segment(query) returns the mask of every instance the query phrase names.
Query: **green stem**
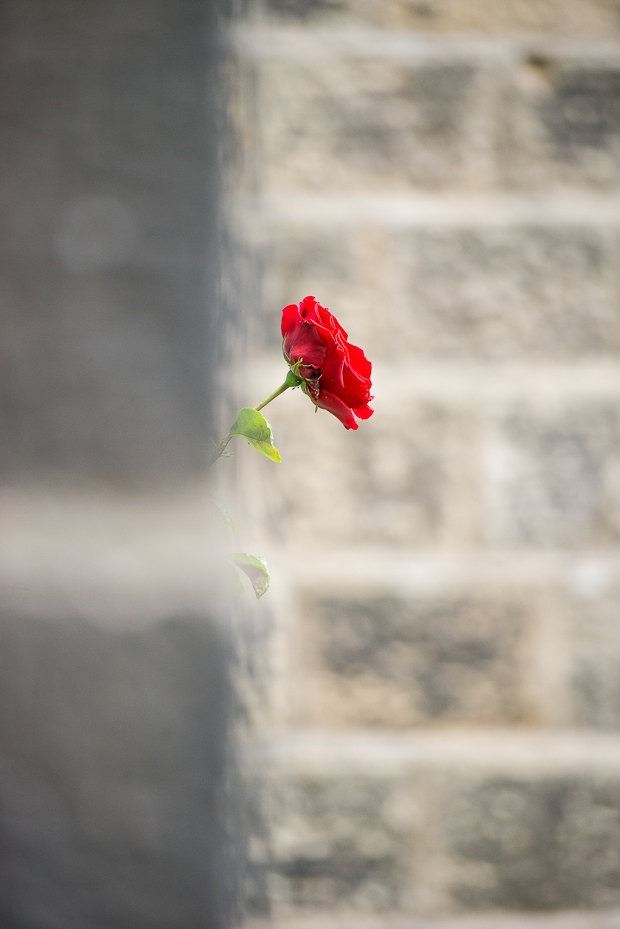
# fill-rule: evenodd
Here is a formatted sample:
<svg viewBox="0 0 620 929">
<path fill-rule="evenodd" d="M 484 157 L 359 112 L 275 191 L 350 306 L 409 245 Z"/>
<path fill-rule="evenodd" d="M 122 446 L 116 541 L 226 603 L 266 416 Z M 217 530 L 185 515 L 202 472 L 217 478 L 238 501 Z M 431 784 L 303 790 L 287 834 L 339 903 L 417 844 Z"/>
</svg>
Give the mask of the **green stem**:
<svg viewBox="0 0 620 929">
<path fill-rule="evenodd" d="M 229 434 L 225 438 L 219 441 L 216 445 L 214 449 L 212 457 L 207 466 L 209 468 L 219 459 L 225 450 L 233 435 Z"/>
<path fill-rule="evenodd" d="M 254 408 L 256 411 L 260 411 L 264 407 L 287 389 L 293 385 L 287 382 L 288 378 L 287 376 L 287 380 L 276 390 Z"/>
<path fill-rule="evenodd" d="M 303 382 L 303 378 L 290 369 L 284 383 L 265 399 L 254 408 L 258 412 L 287 389 L 291 387 L 300 386 Z M 207 467 L 211 467 L 222 455 L 233 436 L 229 433 L 225 438 L 219 441 L 215 447 L 212 458 Z M 298 362 L 297 368 L 300 366 Z"/>
</svg>

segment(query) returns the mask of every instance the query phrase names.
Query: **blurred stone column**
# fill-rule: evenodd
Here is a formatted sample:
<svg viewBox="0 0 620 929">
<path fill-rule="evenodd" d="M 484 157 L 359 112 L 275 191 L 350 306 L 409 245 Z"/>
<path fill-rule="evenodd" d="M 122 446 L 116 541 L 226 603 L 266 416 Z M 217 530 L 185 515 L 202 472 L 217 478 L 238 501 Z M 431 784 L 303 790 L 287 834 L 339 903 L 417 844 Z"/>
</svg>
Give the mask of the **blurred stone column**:
<svg viewBox="0 0 620 929">
<path fill-rule="evenodd" d="M 228 643 L 208 586 L 205 461 L 214 396 L 213 360 L 218 352 L 216 135 L 219 122 L 217 3 L 206 0 L 1 0 L 0 11 L 0 926 L 30 929 L 138 929 L 212 927 L 226 923 L 232 884 L 225 835 L 224 772 L 226 751 Z"/>
</svg>

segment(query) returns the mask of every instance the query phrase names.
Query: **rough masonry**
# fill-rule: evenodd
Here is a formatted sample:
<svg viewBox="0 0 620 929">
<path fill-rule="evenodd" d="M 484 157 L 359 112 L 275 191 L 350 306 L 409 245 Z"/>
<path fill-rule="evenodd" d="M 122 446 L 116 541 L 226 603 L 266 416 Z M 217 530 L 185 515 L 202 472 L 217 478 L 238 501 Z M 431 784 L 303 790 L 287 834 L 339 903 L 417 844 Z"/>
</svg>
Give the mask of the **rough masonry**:
<svg viewBox="0 0 620 929">
<path fill-rule="evenodd" d="M 274 575 L 271 701 L 262 737 L 272 841 L 255 850 L 268 875 L 268 904 L 278 920 L 335 926 L 376 914 L 385 920 L 575 910 L 591 914 L 620 907 L 620 686 L 620 314 L 620 4 L 613 2 L 316 2 L 265 0 L 238 34 L 238 44 L 257 77 L 254 155 L 261 166 L 245 197 L 244 226 L 263 267 L 262 312 L 251 319 L 253 345 L 260 346 L 252 385 L 259 397 L 280 382 L 279 312 L 309 292 L 330 307 L 374 362 L 375 416 L 352 434 L 291 391 L 269 409 L 283 466 L 256 465 L 264 502 L 255 512 Z"/>
</svg>

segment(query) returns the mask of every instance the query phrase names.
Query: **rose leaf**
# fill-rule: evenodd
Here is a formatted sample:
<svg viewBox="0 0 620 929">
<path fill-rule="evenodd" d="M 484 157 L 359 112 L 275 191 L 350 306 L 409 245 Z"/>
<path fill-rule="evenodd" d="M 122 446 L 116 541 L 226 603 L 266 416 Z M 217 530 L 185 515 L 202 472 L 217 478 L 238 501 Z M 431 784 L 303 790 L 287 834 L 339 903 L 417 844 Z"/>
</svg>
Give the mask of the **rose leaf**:
<svg viewBox="0 0 620 929">
<path fill-rule="evenodd" d="M 260 452 L 271 460 L 278 462 L 282 461 L 278 450 L 272 445 L 273 439 L 271 426 L 259 411 L 251 408 L 244 408 L 239 411 L 236 420 L 230 430 L 230 435 L 244 438 Z"/>
<path fill-rule="evenodd" d="M 269 587 L 270 577 L 266 562 L 263 558 L 243 553 L 235 553 L 228 556 L 229 560 L 247 575 L 252 584 L 257 599 L 264 595 Z"/>
</svg>

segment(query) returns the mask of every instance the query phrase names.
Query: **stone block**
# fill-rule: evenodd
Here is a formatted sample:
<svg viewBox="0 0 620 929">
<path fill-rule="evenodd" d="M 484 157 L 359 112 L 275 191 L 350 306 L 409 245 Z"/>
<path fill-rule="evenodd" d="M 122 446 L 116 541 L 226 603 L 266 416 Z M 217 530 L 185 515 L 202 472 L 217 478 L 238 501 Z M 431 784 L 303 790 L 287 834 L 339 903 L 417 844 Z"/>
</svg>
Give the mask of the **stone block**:
<svg viewBox="0 0 620 929">
<path fill-rule="evenodd" d="M 386 327 L 392 335 L 391 358 L 408 354 L 441 358 L 560 360 L 617 351 L 620 344 L 620 320 L 617 309 L 615 270 L 617 247 L 614 233 L 589 228 L 499 228 L 485 229 L 424 230 L 393 234 L 388 252 L 393 263 L 389 278 Z"/>
<path fill-rule="evenodd" d="M 581 33 L 606 35 L 620 26 L 620 8 L 616 2 L 607 3 L 602 0 L 512 0 L 499 4 L 489 0 L 422 0 L 387 0 L 383 14 L 383 21 L 386 26 L 426 31 L 511 33 L 518 32 Z"/>
<path fill-rule="evenodd" d="M 617 239 L 614 230 L 581 226 L 464 228 L 395 230 L 351 221 L 344 230 L 324 230 L 283 223 L 275 226 L 265 252 L 264 310 L 256 340 L 279 349 L 281 307 L 310 293 L 332 308 L 349 332 L 352 341 L 367 347 L 374 360 L 401 360 L 406 355 L 444 360 L 566 360 L 616 354 L 620 345 L 620 318 L 617 311 L 616 279 Z"/>
<path fill-rule="evenodd" d="M 294 34 L 288 48 L 275 42 L 261 62 L 265 166 L 267 184 L 282 190 L 294 188 L 341 191 L 395 189 L 413 185 L 426 188 L 561 187 L 617 188 L 620 176 L 620 112 L 617 103 L 620 74 L 620 54 L 607 45 L 577 53 L 553 44 L 524 42 L 514 56 L 507 56 L 505 46 L 488 47 L 477 56 L 467 55 L 457 46 L 417 46 L 379 41 L 374 49 L 368 41 L 319 43 L 315 37 Z"/>
<path fill-rule="evenodd" d="M 508 185 L 527 186 L 585 185 L 596 188 L 617 188 L 620 183 L 620 56 L 576 59 L 537 51 L 525 60 L 508 95 L 500 135 L 498 155 L 501 174 Z"/>
<path fill-rule="evenodd" d="M 301 40 L 296 54 L 265 56 L 261 64 L 264 123 L 263 128 L 266 183 L 273 188 L 351 191 L 419 185 L 430 187 L 488 184 L 493 169 L 497 66 L 473 64 L 468 60 L 417 59 L 410 55 L 370 54 L 365 46 L 358 51 Z"/>
<path fill-rule="evenodd" d="M 291 303 L 299 303 L 302 298 L 310 294 L 326 305 L 340 308 L 344 302 L 349 302 L 356 289 L 356 264 L 351 239 L 325 230 L 307 232 L 298 228 L 292 229 L 279 227 L 274 233 L 264 251 L 263 310 L 261 322 L 263 344 L 278 349 L 281 343 L 280 324 L 282 308 Z"/>
<path fill-rule="evenodd" d="M 323 913 L 368 911 L 437 916 L 464 912 L 474 913 L 611 908 L 620 904 L 620 779 L 616 769 L 618 751 L 610 751 L 609 739 L 598 744 L 587 738 L 492 732 L 483 737 L 470 733 L 455 739 L 453 732 L 395 738 L 337 733 L 331 738 L 306 736 L 307 745 L 282 751 L 279 764 L 271 772 L 269 819 L 273 825 L 270 892 L 278 913 L 314 909 Z"/>
<path fill-rule="evenodd" d="M 533 717 L 523 686 L 523 663 L 527 661 L 527 640 L 536 615 L 534 605 L 525 595 L 487 590 L 399 597 L 390 592 L 331 595 L 305 594 L 301 617 L 301 677 L 305 680 L 303 705 L 306 724 L 331 728 L 335 726 L 363 726 L 404 727 L 443 723 L 483 725 L 524 723 Z"/>
<path fill-rule="evenodd" d="M 379 398 L 376 416 L 362 423 L 356 432 L 345 431 L 340 422 L 323 410 L 316 412 L 308 399 L 295 391 L 283 396 L 271 420 L 277 424 L 277 445 L 287 465 L 277 473 L 277 500 L 273 501 L 278 520 L 290 540 L 320 539 L 323 547 L 346 544 L 396 544 L 416 547 L 470 539 L 477 533 L 478 500 L 475 485 L 475 464 L 472 458 L 476 427 L 471 412 L 437 403 L 399 398 Z"/>
<path fill-rule="evenodd" d="M 309 293 L 331 309 L 348 332 L 351 343 L 364 346 L 373 360 L 385 355 L 389 336 L 388 332 L 389 308 L 384 305 L 385 251 L 391 244 L 382 230 L 368 227 L 342 230 L 306 229 L 279 223 L 272 231 L 264 253 L 263 311 L 257 341 L 279 351 L 281 342 L 280 329 L 281 309 L 288 304 L 298 302 Z"/>
<path fill-rule="evenodd" d="M 265 0 L 265 8 L 268 15 L 276 21 L 318 24 L 365 23 L 387 27 L 427 32 L 511 32 L 518 31 L 535 32 L 604 34 L 617 30 L 620 25 L 620 9 L 617 3 L 603 0 L 507 0 L 501 4 L 486 0 L 400 0 Z"/>
<path fill-rule="evenodd" d="M 449 891 L 453 906 L 476 910 L 495 908 L 515 910 L 535 910 L 612 907 L 620 904 L 620 781 L 616 776 L 570 775 L 521 778 L 506 774 L 448 788 L 442 802 L 437 808 L 447 853 L 452 862 Z"/>
<path fill-rule="evenodd" d="M 592 556 L 582 559 L 572 567 L 567 579 L 566 598 L 563 607 L 566 623 L 567 642 L 570 650 L 571 716 L 574 725 L 614 729 L 620 729 L 620 626 L 617 619 L 620 614 L 620 568 L 615 559 L 603 556 Z"/>
<path fill-rule="evenodd" d="M 349 778 L 293 777 L 274 780 L 271 786 L 268 820 L 271 824 L 270 896 L 275 907 L 280 910 L 350 908 L 370 912 L 396 909 L 402 881 L 402 859 L 406 853 L 402 833 L 380 812 L 397 788 L 396 784 L 377 778 L 367 778 L 353 775 Z"/>
<path fill-rule="evenodd" d="M 490 426 L 485 442 L 486 469 L 482 479 L 486 482 L 488 540 L 499 544 L 546 546 L 574 548 L 579 546 L 617 544 L 620 537 L 620 415 L 617 398 L 520 405 L 500 418 L 496 429 Z"/>
</svg>

